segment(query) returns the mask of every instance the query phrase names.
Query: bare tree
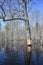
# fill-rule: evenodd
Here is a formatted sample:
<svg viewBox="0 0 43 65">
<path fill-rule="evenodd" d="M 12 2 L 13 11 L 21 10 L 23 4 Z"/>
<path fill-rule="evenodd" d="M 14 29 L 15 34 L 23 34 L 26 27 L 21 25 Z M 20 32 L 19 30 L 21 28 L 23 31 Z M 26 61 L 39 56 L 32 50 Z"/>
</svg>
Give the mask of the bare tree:
<svg viewBox="0 0 43 65">
<path fill-rule="evenodd" d="M 26 1 L 26 0 L 20 0 L 20 1 L 19 0 L 17 1 L 17 0 L 16 0 L 16 3 L 15 0 L 8 0 L 8 1 L 7 0 L 6 1 L 4 1 L 4 5 L 1 5 L 1 8 L 4 14 L 4 16 L 1 17 L 3 19 L 3 21 L 22 20 L 25 22 L 25 26 L 26 26 L 26 39 L 29 39 L 29 38 L 31 39 L 31 30 L 30 30 L 29 17 L 28 17 L 28 13 L 27 13 L 27 3 L 30 2 L 31 0 L 28 0 Z M 28 65 L 28 63 L 30 62 L 31 55 L 28 53 L 28 55 L 26 59 L 27 62 L 26 62 L 26 65 Z M 26 47 L 25 49 L 27 51 L 27 40 L 26 40 L 26 42 L 25 42 L 26 44 L 25 44 Z M 14 36 L 12 35 L 12 37 Z M 18 5 L 18 6 L 15 6 Z M 28 62 L 29 59 L 29 62 Z M 15 5 L 15 4 L 17 4 Z M 14 6 L 12 7 L 12 6 Z M 18 7 L 18 6 L 20 6 Z M 19 2 L 18 1 L 19 1 Z M 6 6 L 6 7 L 5 6 Z M 22 15 L 21 15 L 22 14 Z M 13 30 L 13 29 L 12 29 Z M 13 33 L 12 33 L 13 34 Z"/>
</svg>

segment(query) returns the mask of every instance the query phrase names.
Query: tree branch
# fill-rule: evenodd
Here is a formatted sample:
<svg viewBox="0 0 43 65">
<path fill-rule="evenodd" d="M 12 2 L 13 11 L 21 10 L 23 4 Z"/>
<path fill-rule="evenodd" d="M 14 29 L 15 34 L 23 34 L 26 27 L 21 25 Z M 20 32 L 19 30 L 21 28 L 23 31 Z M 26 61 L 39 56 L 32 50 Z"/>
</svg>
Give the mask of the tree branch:
<svg viewBox="0 0 43 65">
<path fill-rule="evenodd" d="M 2 10 L 5 16 L 6 16 L 5 12 L 2 6 L 0 4 L 0 7 Z"/>
<path fill-rule="evenodd" d="M 3 21 L 8 21 L 17 20 L 21 20 L 25 21 L 25 19 L 21 18 L 17 18 L 7 19 L 3 18 Z"/>
</svg>

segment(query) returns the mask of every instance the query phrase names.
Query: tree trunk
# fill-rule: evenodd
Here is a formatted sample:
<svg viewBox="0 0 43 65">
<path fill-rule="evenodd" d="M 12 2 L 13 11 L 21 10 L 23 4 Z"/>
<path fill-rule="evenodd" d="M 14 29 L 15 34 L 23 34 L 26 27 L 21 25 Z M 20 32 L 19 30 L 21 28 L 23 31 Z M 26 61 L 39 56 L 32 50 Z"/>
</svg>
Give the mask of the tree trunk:
<svg viewBox="0 0 43 65">
<path fill-rule="evenodd" d="M 23 0 L 21 0 L 22 5 L 24 14 L 25 22 L 26 29 L 27 33 L 28 34 L 27 39 L 30 38 L 31 38 L 31 33 L 29 21 L 27 11 L 27 6 L 25 1 Z"/>
<path fill-rule="evenodd" d="M 27 14 L 27 5 L 26 5 L 26 2 L 24 0 L 21 0 L 22 8 L 23 8 L 23 12 L 24 12 L 24 18 L 25 18 L 25 26 L 26 26 L 26 39 L 29 39 L 30 38 L 31 39 L 31 30 L 30 30 L 30 24 L 29 24 L 28 14 Z M 26 65 L 30 65 L 30 60 L 31 60 L 31 51 L 29 52 L 27 51 L 27 44 L 26 44 Z M 27 42 L 26 43 L 27 43 Z"/>
</svg>

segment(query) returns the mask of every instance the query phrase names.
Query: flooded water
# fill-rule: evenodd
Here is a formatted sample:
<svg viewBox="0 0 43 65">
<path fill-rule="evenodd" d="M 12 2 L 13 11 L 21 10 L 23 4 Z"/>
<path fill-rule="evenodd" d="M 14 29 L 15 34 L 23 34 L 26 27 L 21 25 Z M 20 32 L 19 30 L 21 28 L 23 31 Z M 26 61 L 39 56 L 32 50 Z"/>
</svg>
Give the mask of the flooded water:
<svg viewBox="0 0 43 65">
<path fill-rule="evenodd" d="M 20 50 L 17 52 L 13 51 L 15 52 L 10 54 L 11 55 L 6 55 L 4 48 L 0 51 L 0 65 L 26 65 L 25 62 L 25 55 L 23 51 L 24 50 Z M 43 53 L 39 54 L 39 56 L 36 56 L 38 55 L 34 52 L 32 52 L 31 56 L 30 65 L 43 65 Z"/>
</svg>

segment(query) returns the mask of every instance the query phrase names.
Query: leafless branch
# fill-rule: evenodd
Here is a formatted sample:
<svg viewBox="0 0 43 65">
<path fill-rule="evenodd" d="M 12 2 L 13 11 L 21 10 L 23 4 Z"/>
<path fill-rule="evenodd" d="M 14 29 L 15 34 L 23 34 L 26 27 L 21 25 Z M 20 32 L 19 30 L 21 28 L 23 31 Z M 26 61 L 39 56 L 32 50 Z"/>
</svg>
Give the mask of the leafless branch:
<svg viewBox="0 0 43 65">
<path fill-rule="evenodd" d="M 3 19 L 3 21 L 8 21 L 17 20 L 21 20 L 25 21 L 25 19 L 21 18 L 14 18 L 12 19 Z"/>
<path fill-rule="evenodd" d="M 5 12 L 2 6 L 0 4 L 0 7 L 2 10 L 4 14 L 4 16 L 6 16 Z"/>
</svg>

